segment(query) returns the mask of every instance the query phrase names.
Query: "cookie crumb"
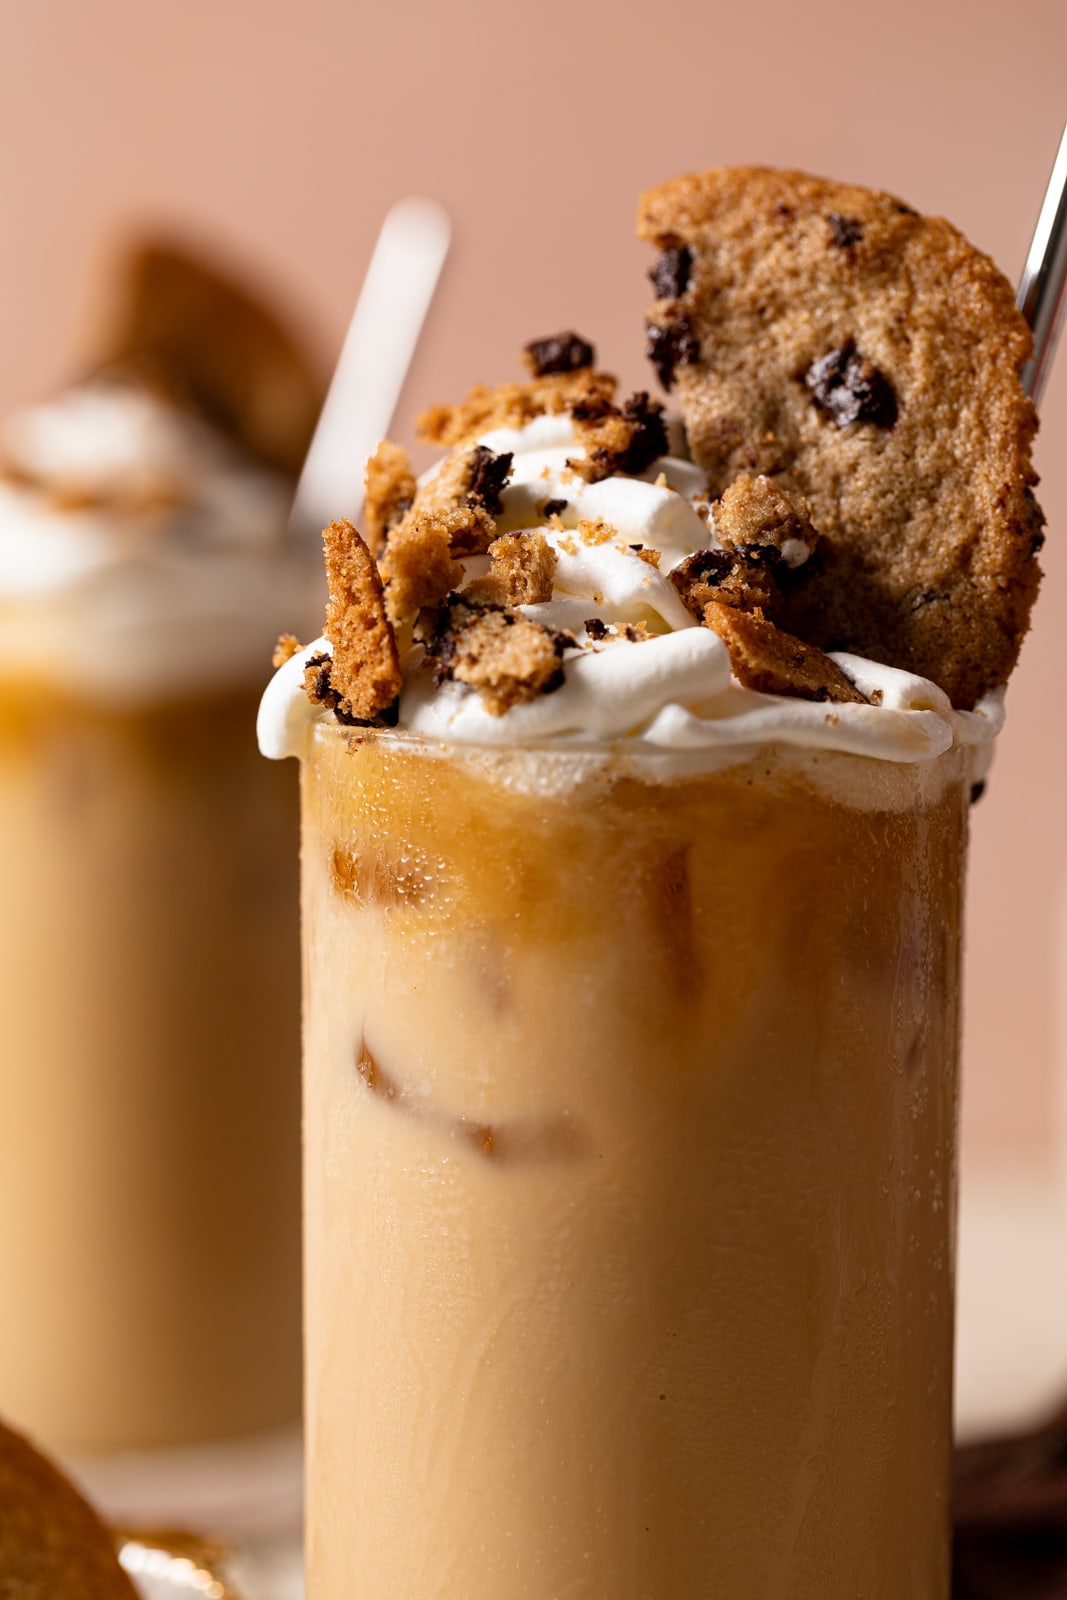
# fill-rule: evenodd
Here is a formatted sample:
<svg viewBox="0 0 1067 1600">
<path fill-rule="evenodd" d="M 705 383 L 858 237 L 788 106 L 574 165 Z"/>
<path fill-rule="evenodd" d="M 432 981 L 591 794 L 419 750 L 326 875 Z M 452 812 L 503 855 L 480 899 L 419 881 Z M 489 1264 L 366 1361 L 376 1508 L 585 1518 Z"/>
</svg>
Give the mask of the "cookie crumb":
<svg viewBox="0 0 1067 1600">
<path fill-rule="evenodd" d="M 396 701 L 402 681 L 394 633 L 386 612 L 381 578 L 372 554 L 355 528 L 346 521 L 333 521 L 323 533 L 329 594 L 324 632 L 334 652 L 326 673 L 324 700 L 330 693 L 338 696 L 335 710 L 358 721 L 375 719 Z M 319 662 L 319 676 L 313 679 L 317 686 L 321 681 L 322 666 Z"/>
<path fill-rule="evenodd" d="M 567 509 L 569 502 L 565 499 L 561 499 L 555 498 L 546 500 L 542 513 L 546 520 L 550 521 L 554 518 L 559 517 L 563 511 Z"/>
<path fill-rule="evenodd" d="M 780 593 L 775 575 L 775 555 L 754 546 L 740 551 L 722 550 L 710 548 L 695 552 L 672 569 L 668 577 L 691 614 L 699 620 L 704 620 L 707 604 L 716 602 L 745 611 L 773 611 L 779 600 Z"/>
<path fill-rule="evenodd" d="M 572 372 L 585 368 L 592 368 L 595 361 L 595 350 L 591 343 L 572 331 L 566 332 L 532 341 L 525 346 L 523 352 L 523 360 L 535 378 Z"/>
<path fill-rule="evenodd" d="M 641 390 L 634 394 L 619 409 L 610 402 L 579 403 L 571 408 L 577 442 L 585 451 L 584 457 L 567 459 L 567 468 L 590 484 L 621 474 L 633 476 L 641 474 L 669 450 L 663 405 Z"/>
<path fill-rule="evenodd" d="M 446 447 L 473 440 L 481 434 L 500 428 L 518 429 L 539 416 L 561 414 L 577 402 L 597 397 L 611 400 L 615 392 L 615 379 L 607 373 L 594 373 L 584 366 L 573 371 L 553 373 L 521 383 L 510 383 L 494 387 L 475 385 L 463 402 L 433 406 L 421 413 L 417 420 L 418 437 L 425 442 Z"/>
<path fill-rule="evenodd" d="M 453 679 L 476 689 L 490 714 L 501 716 L 513 705 L 531 701 L 563 685 L 562 652 L 572 639 L 527 618 L 495 606 L 468 603 L 463 595 L 453 595 L 440 611 L 421 614 L 415 635 L 435 664 L 435 682 Z"/>
<path fill-rule="evenodd" d="M 746 687 L 762 693 L 841 703 L 867 703 L 836 664 L 820 650 L 782 631 L 758 612 L 748 613 L 712 600 L 705 608 L 704 621 L 726 644 L 733 676 Z"/>
<path fill-rule="evenodd" d="M 464 600 L 478 604 L 490 604 L 508 607 L 543 603 L 552 599 L 557 555 L 541 531 L 535 530 L 498 536 L 489 547 L 490 573 L 469 582 L 463 592 Z"/>
<path fill-rule="evenodd" d="M 725 549 L 749 553 L 758 549 L 768 556 L 774 551 L 788 567 L 796 567 L 803 564 L 815 547 L 818 536 L 811 522 L 807 505 L 799 495 L 790 496 L 779 484 L 765 475 L 741 474 L 730 484 L 713 508 L 714 527 Z"/>
<path fill-rule="evenodd" d="M 416 496 L 416 482 L 407 453 L 404 449 L 388 440 L 382 440 L 367 463 L 365 474 L 365 496 L 363 512 L 365 542 L 373 554 L 378 554 L 392 528 L 399 523 L 410 508 Z"/>
<path fill-rule="evenodd" d="M 285 632 L 279 635 L 271 658 L 273 668 L 278 669 L 304 648 L 293 634 Z"/>
<path fill-rule="evenodd" d="M 388 617 L 396 627 L 413 620 L 423 608 L 437 604 L 456 587 L 464 573 L 463 565 L 453 556 L 452 544 L 458 512 L 415 511 L 409 514 L 389 538 L 379 562 Z M 468 507 L 466 515 L 473 518 L 474 512 Z"/>
</svg>

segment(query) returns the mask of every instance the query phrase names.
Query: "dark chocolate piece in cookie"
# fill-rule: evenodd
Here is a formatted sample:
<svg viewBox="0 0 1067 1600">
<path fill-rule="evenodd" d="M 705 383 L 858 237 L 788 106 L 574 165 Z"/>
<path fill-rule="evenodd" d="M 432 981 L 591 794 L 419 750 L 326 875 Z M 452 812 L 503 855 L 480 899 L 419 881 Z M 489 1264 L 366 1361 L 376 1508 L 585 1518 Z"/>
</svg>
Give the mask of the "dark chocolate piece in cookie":
<svg viewBox="0 0 1067 1600">
<path fill-rule="evenodd" d="M 740 473 L 763 474 L 806 499 L 821 545 L 790 586 L 777 621 L 822 649 L 846 649 L 932 678 L 963 708 L 1004 682 L 1014 665 L 1040 577 L 1035 552 L 1043 519 L 1030 490 L 1036 481 L 1029 455 L 1037 416 L 1018 379 L 1032 341 L 1009 284 L 991 262 L 942 219 L 921 217 L 889 195 L 793 173 L 743 167 L 678 178 L 643 197 L 639 231 L 660 248 L 692 251 L 691 269 L 682 295 L 657 302 L 651 313 L 653 358 L 665 380 L 676 382 L 693 457 L 708 471 L 712 494 L 722 492 Z"/>
</svg>

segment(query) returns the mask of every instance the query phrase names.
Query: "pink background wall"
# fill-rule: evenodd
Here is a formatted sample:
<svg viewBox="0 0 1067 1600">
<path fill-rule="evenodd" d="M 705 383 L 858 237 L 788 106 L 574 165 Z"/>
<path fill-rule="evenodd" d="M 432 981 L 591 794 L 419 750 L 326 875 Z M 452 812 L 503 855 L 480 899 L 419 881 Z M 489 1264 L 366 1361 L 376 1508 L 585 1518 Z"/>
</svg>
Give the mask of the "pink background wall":
<svg viewBox="0 0 1067 1600">
<path fill-rule="evenodd" d="M 1066 110 L 1067 8 L 1060 0 L 900 0 L 888 7 L 833 0 L 766 0 L 757 8 L 674 0 L 660 9 L 626 0 L 610 5 L 545 0 L 528 7 L 392 0 L 377 8 L 335 0 L 93 0 L 0 0 L 0 406 L 43 389 L 68 372 L 110 237 L 131 220 L 167 221 L 207 237 L 301 308 L 305 326 L 326 358 L 337 349 L 383 211 L 404 192 L 432 193 L 452 209 L 458 235 L 436 310 L 402 403 L 402 415 L 479 379 L 509 376 L 524 339 L 571 323 L 597 340 L 603 359 L 632 384 L 649 380 L 639 349 L 647 254 L 631 237 L 637 191 L 683 169 L 744 160 L 794 165 L 893 189 L 922 209 L 947 214 L 1017 277 Z M 1051 530 L 1038 624 L 1009 697 L 1010 717 L 990 792 L 975 814 L 968 967 L 966 1141 L 972 1162 L 1039 1165 L 1055 1155 L 1067 1069 L 1067 1014 L 1057 996 L 1067 985 L 1067 749 L 1053 694 L 1067 674 L 1067 471 L 1067 348 L 1048 392 L 1039 457 Z"/>
</svg>

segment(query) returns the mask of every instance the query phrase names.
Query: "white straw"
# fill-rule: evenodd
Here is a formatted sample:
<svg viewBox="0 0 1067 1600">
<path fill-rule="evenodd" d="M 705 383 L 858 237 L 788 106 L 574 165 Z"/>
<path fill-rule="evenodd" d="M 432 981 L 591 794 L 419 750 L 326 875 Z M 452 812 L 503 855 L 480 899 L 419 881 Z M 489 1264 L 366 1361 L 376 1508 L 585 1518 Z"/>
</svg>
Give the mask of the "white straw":
<svg viewBox="0 0 1067 1600">
<path fill-rule="evenodd" d="M 388 431 L 449 246 L 451 230 L 448 214 L 437 201 L 412 197 L 396 203 L 385 217 L 296 491 L 289 527 L 293 538 L 316 538 L 329 521 L 344 517 L 358 523 L 364 492 L 364 463 Z"/>
</svg>

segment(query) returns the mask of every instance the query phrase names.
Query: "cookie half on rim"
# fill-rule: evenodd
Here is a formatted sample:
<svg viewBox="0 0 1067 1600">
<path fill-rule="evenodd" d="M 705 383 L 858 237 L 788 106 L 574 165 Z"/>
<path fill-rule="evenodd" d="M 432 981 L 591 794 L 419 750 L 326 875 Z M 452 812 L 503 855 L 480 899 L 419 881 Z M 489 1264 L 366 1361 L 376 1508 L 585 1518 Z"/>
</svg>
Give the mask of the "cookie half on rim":
<svg viewBox="0 0 1067 1600">
<path fill-rule="evenodd" d="M 651 276 L 658 296 L 649 317 L 649 353 L 665 385 L 677 389 L 694 457 L 709 473 L 710 493 L 718 496 L 740 473 L 765 473 L 805 496 L 821 539 L 816 555 L 801 569 L 776 618 L 784 629 L 825 650 L 846 650 L 929 677 L 963 708 L 1005 682 L 1016 660 L 1038 585 L 1043 518 L 1035 499 L 1030 447 L 1038 419 L 1018 377 L 1032 342 L 1010 285 L 993 263 L 941 218 L 922 217 L 892 195 L 788 171 L 745 166 L 680 177 L 645 194 L 639 208 L 639 232 L 662 252 Z"/>
</svg>

